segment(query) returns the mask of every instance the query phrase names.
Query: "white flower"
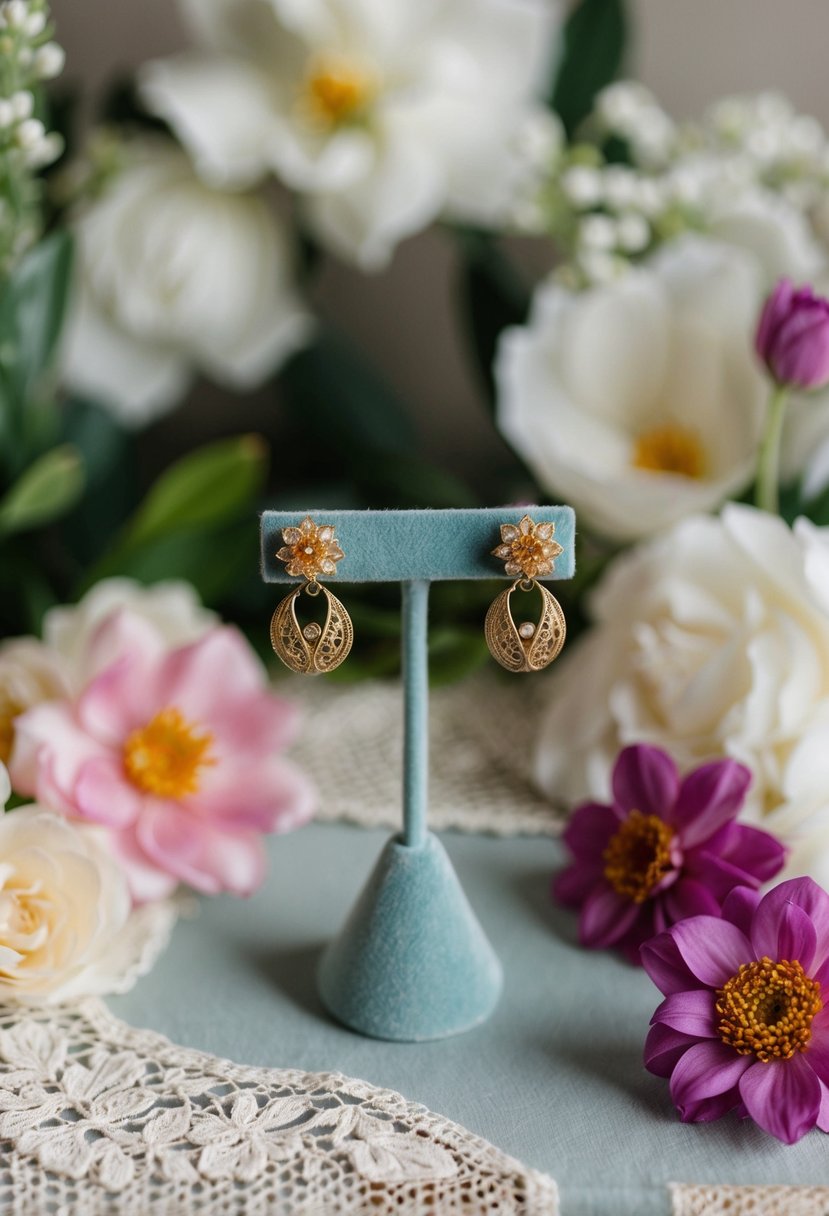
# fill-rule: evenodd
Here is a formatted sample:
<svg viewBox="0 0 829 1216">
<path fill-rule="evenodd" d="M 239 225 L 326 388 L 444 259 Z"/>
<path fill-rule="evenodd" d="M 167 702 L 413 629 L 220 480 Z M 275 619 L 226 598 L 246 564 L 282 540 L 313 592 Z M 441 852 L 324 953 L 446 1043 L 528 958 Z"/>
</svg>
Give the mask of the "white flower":
<svg viewBox="0 0 829 1216">
<path fill-rule="evenodd" d="M 65 372 L 69 385 L 108 406 L 126 422 L 136 426 L 178 403 L 196 369 L 234 387 L 253 387 L 308 338 L 310 321 L 292 286 L 285 237 L 263 199 L 247 193 L 221 193 L 197 179 L 185 155 L 168 143 L 147 141 L 131 149 L 127 166 L 76 222 L 77 266 L 74 303 L 66 331 Z"/>
<path fill-rule="evenodd" d="M 59 656 L 35 638 L 22 637 L 4 641 L 0 646 L 0 760 L 7 761 L 11 755 L 14 739 L 14 721 L 23 712 L 45 701 L 61 698 L 69 694 L 67 675 Z"/>
<path fill-rule="evenodd" d="M 760 294 L 758 266 L 746 253 L 690 235 L 673 243 L 641 267 L 608 284 L 578 294 L 552 284 L 541 285 L 527 326 L 506 332 L 496 362 L 499 426 L 547 491 L 574 505 L 582 523 L 614 539 L 627 540 L 658 531 L 686 515 L 713 508 L 748 484 L 754 471 L 767 393 L 750 345 Z"/>
<path fill-rule="evenodd" d="M 535 102 L 548 74 L 557 6 L 549 0 L 448 0 L 438 4 L 390 0 L 180 0 L 201 50 L 145 66 L 140 79 L 144 101 L 171 124 L 207 180 L 220 184 L 250 184 L 271 171 L 306 197 L 310 219 L 322 241 L 367 269 L 387 262 L 397 242 L 421 229 L 443 212 L 485 223 L 508 213 L 523 160 L 514 135 L 538 108 Z"/>
<path fill-rule="evenodd" d="M 173 921 L 172 905 L 164 904 L 131 915 L 131 901 L 123 871 L 103 848 L 96 828 L 80 827 L 34 804 L 2 816 L 0 825 L 0 1001 L 36 1004 L 73 1000 L 83 996 L 123 991 L 147 968 L 166 940 Z"/>
<path fill-rule="evenodd" d="M 764 274 L 765 286 L 769 289 L 781 276 L 788 276 L 800 282 L 812 280 L 825 269 L 827 256 L 812 233 L 808 220 L 801 210 L 779 195 L 759 186 L 742 191 L 719 189 L 715 199 L 707 205 L 707 229 L 714 237 L 749 251 L 757 258 Z"/>
<path fill-rule="evenodd" d="M 790 873 L 810 872 L 824 884 L 829 880 L 829 785 L 826 780 L 826 758 L 829 753 L 829 531 L 799 520 L 793 533 L 780 519 L 748 507 L 729 504 L 719 518 L 698 517 L 685 520 L 667 534 L 616 559 L 591 598 L 594 628 L 572 649 L 550 684 L 552 699 L 538 734 L 535 761 L 536 779 L 549 794 L 570 804 L 585 798 L 604 798 L 608 793 L 610 768 L 620 747 L 640 741 L 662 746 L 685 768 L 723 755 L 746 763 L 754 774 L 746 814 L 793 846 Z"/>
<path fill-rule="evenodd" d="M 129 578 L 109 578 L 98 583 L 75 605 L 52 608 L 45 614 L 43 628 L 45 646 L 56 658 L 71 690 L 78 693 L 95 674 L 89 670 L 89 654 L 91 643 L 101 624 L 117 610 L 126 608 L 132 618 L 138 617 L 147 622 L 171 649 L 197 640 L 217 624 L 217 615 L 202 606 L 194 589 L 188 582 L 171 580 L 147 587 Z"/>
</svg>

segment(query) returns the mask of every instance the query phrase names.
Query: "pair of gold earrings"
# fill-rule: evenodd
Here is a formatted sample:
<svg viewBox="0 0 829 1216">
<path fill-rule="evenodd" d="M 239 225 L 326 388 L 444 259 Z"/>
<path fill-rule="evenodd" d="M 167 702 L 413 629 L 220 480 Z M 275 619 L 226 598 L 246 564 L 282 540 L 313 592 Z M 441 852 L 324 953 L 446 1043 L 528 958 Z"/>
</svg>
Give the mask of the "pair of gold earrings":
<svg viewBox="0 0 829 1216">
<path fill-rule="evenodd" d="M 553 595 L 536 580 L 553 573 L 555 560 L 564 550 L 554 538 L 554 523 L 535 523 L 527 514 L 516 524 L 504 524 L 500 526 L 501 541 L 491 554 L 505 562 L 505 573 L 516 580 L 495 598 L 486 615 L 484 630 L 487 644 L 494 658 L 510 672 L 541 671 L 559 655 L 565 641 L 566 623 L 562 609 Z M 277 607 L 271 620 L 270 635 L 274 651 L 284 664 L 295 672 L 312 674 L 332 671 L 346 659 L 353 642 L 353 624 L 343 604 L 319 580 L 320 575 L 336 576 L 336 564 L 344 555 L 331 525 L 318 525 L 308 516 L 298 526 L 282 529 L 283 544 L 275 556 L 286 564 L 287 575 L 304 579 Z M 543 609 L 537 623 L 529 620 L 516 624 L 511 611 L 511 598 L 516 591 L 527 592 L 539 591 Z M 300 627 L 295 608 L 302 592 L 312 597 L 324 594 L 327 604 L 324 624 L 312 622 Z"/>
</svg>

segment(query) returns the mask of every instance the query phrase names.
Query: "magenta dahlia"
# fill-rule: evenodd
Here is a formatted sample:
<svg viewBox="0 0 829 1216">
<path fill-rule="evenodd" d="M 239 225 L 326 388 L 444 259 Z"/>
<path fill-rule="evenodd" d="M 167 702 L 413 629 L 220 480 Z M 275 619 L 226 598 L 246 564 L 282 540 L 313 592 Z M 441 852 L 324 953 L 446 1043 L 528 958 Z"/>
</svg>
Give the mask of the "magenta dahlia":
<svg viewBox="0 0 829 1216">
<path fill-rule="evenodd" d="M 642 964 L 666 998 L 654 1013 L 645 1048 L 645 1066 L 658 1076 L 670 1077 L 670 1093 L 683 1121 L 712 1121 L 733 1109 L 789 1145 L 815 1126 L 829 1132 L 829 895 L 808 877 L 783 882 L 763 897 L 746 888 L 735 889 L 725 900 L 721 918 L 704 915 L 684 920 L 642 947 Z"/>
<path fill-rule="evenodd" d="M 786 854 L 782 845 L 770 833 L 735 822 L 752 778 L 748 768 L 730 759 L 703 764 L 680 780 L 673 758 L 657 747 L 638 745 L 625 748 L 618 756 L 612 775 L 612 804 L 585 803 L 574 811 L 562 837 L 574 859 L 553 881 L 553 895 L 559 902 L 578 909 L 580 943 L 591 948 L 615 947 L 636 964 L 641 944 L 684 918 L 701 914 L 718 915 L 725 897 L 737 885 L 756 888 L 780 871 Z"/>
</svg>

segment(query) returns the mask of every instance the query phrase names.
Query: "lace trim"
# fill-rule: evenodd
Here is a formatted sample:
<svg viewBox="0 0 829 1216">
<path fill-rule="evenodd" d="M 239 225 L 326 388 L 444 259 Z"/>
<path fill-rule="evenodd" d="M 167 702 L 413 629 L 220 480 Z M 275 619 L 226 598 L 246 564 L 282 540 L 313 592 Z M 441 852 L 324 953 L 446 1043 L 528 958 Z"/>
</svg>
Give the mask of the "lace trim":
<svg viewBox="0 0 829 1216">
<path fill-rule="evenodd" d="M 672 1216 L 825 1216 L 829 1209 L 829 1187 L 800 1187 L 778 1186 L 747 1187 L 725 1186 L 698 1186 L 683 1184 L 671 1184 Z"/>
<path fill-rule="evenodd" d="M 20 1016 L 20 1011 L 0 1006 L 0 1209 L 23 1216 L 90 1216 L 128 1212 L 133 1216 L 181 1213 L 229 1216 L 366 1216 L 392 1212 L 410 1216 L 511 1213 L 515 1216 L 558 1216 L 557 1188 L 553 1180 L 521 1165 L 473 1134 L 393 1092 L 335 1073 L 318 1074 L 242 1066 L 175 1045 L 155 1033 L 134 1030 L 112 1016 L 98 1000 L 92 998 L 79 1006 Z"/>
<path fill-rule="evenodd" d="M 430 827 L 503 835 L 536 834 L 555 835 L 561 831 L 565 817 L 533 788 L 531 772 L 532 725 L 541 709 L 545 690 L 543 677 L 514 675 L 510 680 L 483 676 L 432 691 L 430 699 Z M 397 682 L 368 682 L 344 689 L 302 679 L 290 682 L 290 695 L 304 704 L 312 729 L 304 730 L 293 755 L 312 774 L 320 790 L 319 820 L 346 820 L 366 826 L 401 827 L 402 693 Z"/>
</svg>

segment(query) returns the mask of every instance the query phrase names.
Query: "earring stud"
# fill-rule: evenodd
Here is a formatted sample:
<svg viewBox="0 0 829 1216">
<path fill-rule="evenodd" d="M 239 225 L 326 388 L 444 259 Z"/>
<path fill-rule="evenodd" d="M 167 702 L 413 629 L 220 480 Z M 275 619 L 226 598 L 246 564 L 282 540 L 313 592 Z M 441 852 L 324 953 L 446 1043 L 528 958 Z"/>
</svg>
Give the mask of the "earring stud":
<svg viewBox="0 0 829 1216">
<path fill-rule="evenodd" d="M 282 529 L 283 544 L 275 556 L 285 563 L 287 574 L 305 580 L 280 602 L 271 618 L 270 635 L 273 651 L 287 667 L 302 674 L 313 674 L 333 671 L 345 660 L 353 644 L 353 626 L 348 613 L 340 600 L 318 581 L 319 575 L 336 576 L 336 563 L 345 557 L 331 525 L 318 525 L 307 515 L 298 526 Z M 326 598 L 326 616 L 323 626 L 313 621 L 301 627 L 296 612 L 297 603 L 302 592 L 313 598 L 321 594 Z"/>
</svg>

